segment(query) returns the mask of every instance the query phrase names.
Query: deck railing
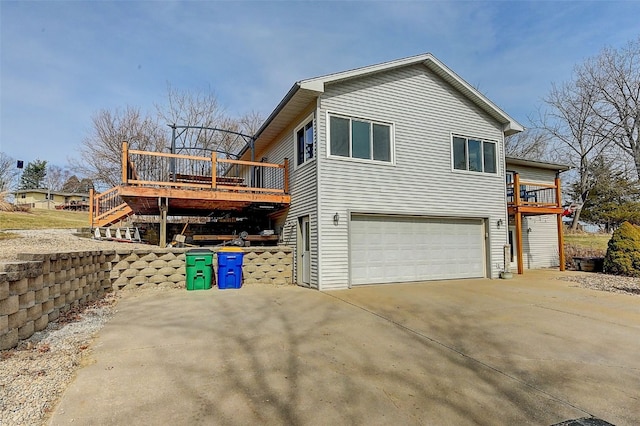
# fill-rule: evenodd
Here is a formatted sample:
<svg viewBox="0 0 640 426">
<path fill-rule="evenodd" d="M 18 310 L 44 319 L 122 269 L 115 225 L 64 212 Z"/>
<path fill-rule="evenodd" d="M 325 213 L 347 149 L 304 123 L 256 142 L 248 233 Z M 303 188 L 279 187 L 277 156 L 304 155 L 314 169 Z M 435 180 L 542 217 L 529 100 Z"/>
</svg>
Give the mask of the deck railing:
<svg viewBox="0 0 640 426">
<path fill-rule="evenodd" d="M 521 206 L 546 208 L 551 207 L 561 207 L 560 188 L 559 178 L 556 178 L 554 184 L 547 184 L 523 181 L 519 179 L 519 175 L 515 173 L 513 182 L 507 182 L 507 203 L 509 207 L 521 207 Z"/>
<path fill-rule="evenodd" d="M 114 187 L 102 193 L 97 193 L 93 190 L 90 190 L 89 206 L 90 224 L 92 228 L 116 221 L 125 218 L 131 214 L 131 210 L 121 197 L 119 191 L 119 187 Z"/>
<path fill-rule="evenodd" d="M 187 189 L 200 189 L 227 190 L 266 193 L 281 193 L 288 194 L 288 160 L 284 159 L 283 164 L 277 164 L 218 158 L 216 153 L 212 153 L 211 157 L 204 157 L 187 155 L 145 151 L 128 149 L 128 144 L 124 141 L 122 157 L 122 184 L 155 187 L 173 187 Z"/>
</svg>

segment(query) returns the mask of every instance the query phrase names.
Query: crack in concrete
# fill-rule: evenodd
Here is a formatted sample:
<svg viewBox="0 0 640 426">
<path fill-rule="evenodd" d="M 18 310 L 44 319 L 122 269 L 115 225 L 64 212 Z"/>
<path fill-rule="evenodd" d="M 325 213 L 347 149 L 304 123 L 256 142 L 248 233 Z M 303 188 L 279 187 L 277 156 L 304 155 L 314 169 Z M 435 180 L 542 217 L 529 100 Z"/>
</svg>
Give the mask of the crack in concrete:
<svg viewBox="0 0 640 426">
<path fill-rule="evenodd" d="M 442 342 L 419 331 L 406 326 L 397 322 L 392 319 L 352 302 L 346 300 L 339 297 L 334 294 L 323 292 L 322 294 L 328 296 L 366 312 L 410 333 L 420 337 L 476 363 L 501 375 L 541 394 L 544 395 L 550 399 L 584 413 L 591 417 L 595 417 L 595 415 L 571 402 L 561 398 L 532 384 L 502 370 L 483 361 Z"/>
</svg>

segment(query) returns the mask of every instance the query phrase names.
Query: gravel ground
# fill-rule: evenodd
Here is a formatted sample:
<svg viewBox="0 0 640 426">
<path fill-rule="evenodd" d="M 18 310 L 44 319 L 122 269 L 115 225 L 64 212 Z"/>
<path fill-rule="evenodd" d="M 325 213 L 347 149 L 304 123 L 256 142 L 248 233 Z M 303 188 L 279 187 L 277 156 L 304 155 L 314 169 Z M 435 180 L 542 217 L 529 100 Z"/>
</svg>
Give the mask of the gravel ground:
<svg viewBox="0 0 640 426">
<path fill-rule="evenodd" d="M 601 273 L 584 273 L 579 275 L 565 276 L 557 278 L 560 280 L 578 283 L 582 287 L 596 290 L 613 292 L 631 295 L 640 296 L 640 278 L 609 275 Z"/>
<path fill-rule="evenodd" d="M 67 312 L 56 321 L 49 324 L 46 329 L 33 335 L 29 340 L 21 342 L 17 348 L 0 352 L 0 425 L 38 425 L 45 424 L 49 414 L 81 365 L 90 361 L 90 344 L 94 335 L 114 313 L 116 304 L 120 294 L 111 293 L 101 300 Z M 0 240 L 0 262 L 16 261 L 18 253 L 62 252 L 124 248 L 143 248 L 148 246 L 141 244 L 121 243 L 97 240 L 75 236 L 76 230 L 52 229 L 48 230 L 14 230 L 6 231 L 19 237 Z"/>
<path fill-rule="evenodd" d="M 68 311 L 55 322 L 50 323 L 45 330 L 35 333 L 30 339 L 21 342 L 17 348 L 0 352 L 0 425 L 38 425 L 45 424 L 49 414 L 73 378 L 76 370 L 84 364 L 90 362 L 90 344 L 94 335 L 114 313 L 118 296 L 112 293 L 100 300 L 89 304 L 81 308 Z"/>
<path fill-rule="evenodd" d="M 16 261 L 18 253 L 36 253 L 59 252 L 78 251 L 108 249 L 123 248 L 148 248 L 148 245 L 96 240 L 95 239 L 75 236 L 76 230 L 72 229 L 50 229 L 46 230 L 11 230 L 6 232 L 17 235 L 20 238 L 15 238 L 0 240 L 0 261 Z"/>
<path fill-rule="evenodd" d="M 66 313 L 44 330 L 37 333 L 14 349 L 0 352 L 0 425 L 45 425 L 49 415 L 79 367 L 91 362 L 91 342 L 93 337 L 116 311 L 117 301 L 121 296 L 122 292 L 109 294 L 103 299 Z M 0 261 L 16 261 L 18 253 L 58 252 L 123 248 L 141 248 L 145 245 L 101 241 L 74 236 L 74 230 L 34 230 L 30 231 L 9 231 L 20 236 L 20 238 L 0 240 Z M 591 273 L 563 276 L 559 279 L 576 283 L 585 288 L 640 296 L 640 279 Z M 133 291 L 156 291 L 149 289 Z"/>
</svg>

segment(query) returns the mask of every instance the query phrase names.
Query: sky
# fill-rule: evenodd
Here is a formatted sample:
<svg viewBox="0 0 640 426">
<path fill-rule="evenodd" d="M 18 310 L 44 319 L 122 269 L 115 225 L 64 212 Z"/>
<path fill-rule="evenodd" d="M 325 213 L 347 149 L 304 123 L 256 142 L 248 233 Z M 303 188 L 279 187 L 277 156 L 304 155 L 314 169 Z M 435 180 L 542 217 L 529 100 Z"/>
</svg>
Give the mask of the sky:
<svg viewBox="0 0 640 426">
<path fill-rule="evenodd" d="M 640 1 L 613 2 L 440 1 L 293 1 L 188 1 L 0 1 L 0 152 L 26 163 L 38 159 L 65 168 L 73 158 L 78 159 L 81 142 L 91 134 L 92 117 L 101 110 L 116 110 L 131 106 L 151 115 L 166 99 L 168 85 L 178 91 L 213 92 L 228 115 L 239 116 L 254 110 L 267 117 L 296 81 L 429 52 L 526 127 L 553 84 L 571 80 L 573 67 L 598 53 L 605 46 L 619 48 L 640 36 Z"/>
</svg>

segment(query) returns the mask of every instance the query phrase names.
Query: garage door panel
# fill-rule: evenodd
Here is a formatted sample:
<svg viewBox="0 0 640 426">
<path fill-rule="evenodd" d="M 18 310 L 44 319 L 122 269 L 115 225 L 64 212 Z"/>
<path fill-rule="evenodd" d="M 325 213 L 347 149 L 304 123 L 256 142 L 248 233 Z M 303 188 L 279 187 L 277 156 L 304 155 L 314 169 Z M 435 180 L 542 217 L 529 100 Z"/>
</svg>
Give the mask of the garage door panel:
<svg viewBox="0 0 640 426">
<path fill-rule="evenodd" d="M 485 277 L 485 267 L 484 233 L 481 219 L 445 219 L 360 215 L 354 215 L 351 220 L 350 233 L 350 245 L 351 281 L 353 285 L 377 283 L 420 281 L 424 280 Z"/>
</svg>

